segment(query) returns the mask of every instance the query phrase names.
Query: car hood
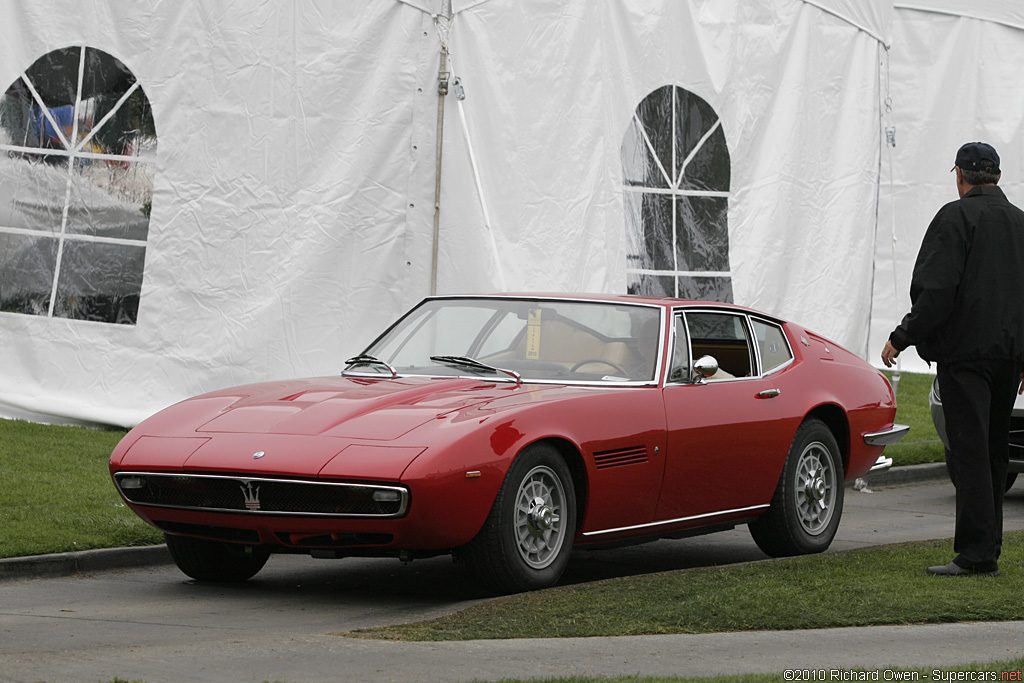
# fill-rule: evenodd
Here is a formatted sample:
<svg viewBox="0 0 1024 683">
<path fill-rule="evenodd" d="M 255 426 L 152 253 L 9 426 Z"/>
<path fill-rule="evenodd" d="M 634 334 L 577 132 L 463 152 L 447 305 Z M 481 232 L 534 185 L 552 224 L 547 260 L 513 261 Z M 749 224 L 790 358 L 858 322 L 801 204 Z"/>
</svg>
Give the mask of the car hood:
<svg viewBox="0 0 1024 683">
<path fill-rule="evenodd" d="M 408 378 L 365 380 L 338 377 L 272 382 L 228 389 L 189 399 L 169 408 L 139 425 L 134 440 L 118 464 L 119 470 L 184 469 L 195 471 L 243 471 L 255 474 L 295 474 L 376 478 L 397 476 L 428 444 L 405 445 L 390 442 L 429 422 L 454 415 L 452 420 L 477 419 L 524 402 L 535 404 L 581 389 L 555 385 L 535 386 L 461 378 Z"/>
<path fill-rule="evenodd" d="M 459 378 L 412 378 L 365 380 L 342 378 L 299 380 L 261 384 L 210 394 L 193 400 L 209 403 L 216 412 L 200 417 L 194 427 L 197 434 L 231 433 L 324 436 L 365 440 L 391 441 L 427 422 L 453 411 L 457 411 L 507 395 L 516 390 L 516 385 Z M 222 399 L 229 399 L 230 403 L 216 409 Z"/>
</svg>

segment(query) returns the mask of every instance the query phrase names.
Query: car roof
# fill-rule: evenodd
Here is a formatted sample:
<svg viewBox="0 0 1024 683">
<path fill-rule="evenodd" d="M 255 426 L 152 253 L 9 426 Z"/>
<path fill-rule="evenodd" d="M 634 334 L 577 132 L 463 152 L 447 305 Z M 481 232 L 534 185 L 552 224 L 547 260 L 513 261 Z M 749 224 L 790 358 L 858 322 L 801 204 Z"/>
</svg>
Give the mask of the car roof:
<svg viewBox="0 0 1024 683">
<path fill-rule="evenodd" d="M 485 294 L 458 294 L 430 296 L 425 300 L 468 299 L 476 298 L 483 299 L 531 299 L 594 302 L 657 306 L 665 308 L 688 307 L 712 307 L 733 310 L 739 312 L 755 314 L 774 321 L 785 322 L 782 318 L 750 308 L 734 304 L 721 302 L 626 294 L 549 292 L 505 292 Z"/>
</svg>

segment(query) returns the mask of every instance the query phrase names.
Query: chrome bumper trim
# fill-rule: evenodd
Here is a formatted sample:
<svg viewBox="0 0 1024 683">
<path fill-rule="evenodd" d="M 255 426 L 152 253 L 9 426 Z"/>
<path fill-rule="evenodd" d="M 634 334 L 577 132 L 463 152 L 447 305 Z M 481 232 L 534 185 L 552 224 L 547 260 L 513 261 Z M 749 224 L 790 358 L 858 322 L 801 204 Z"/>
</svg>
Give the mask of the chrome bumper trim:
<svg viewBox="0 0 1024 683">
<path fill-rule="evenodd" d="M 886 455 L 881 455 L 876 461 L 874 465 L 869 470 L 869 472 L 877 472 L 889 469 L 893 463 L 893 459 L 885 456 Z"/>
<path fill-rule="evenodd" d="M 402 485 L 359 484 L 316 480 L 288 479 L 260 476 L 195 474 L 187 473 L 123 471 L 112 475 L 117 488 L 127 502 L 140 506 L 204 512 L 307 517 L 338 517 L 376 519 L 402 517 L 409 510 L 410 492 Z M 367 500 L 347 500 L 353 495 L 374 501 L 374 492 L 384 492 L 388 497 L 388 505 L 374 502 L 370 509 L 342 509 L 346 506 L 365 508 Z M 310 505 L 292 505 L 297 498 L 301 500 L 318 492 L 322 495 Z M 272 489 L 290 489 L 291 495 L 268 495 Z M 126 480 L 135 480 L 132 486 L 125 487 Z"/>
<path fill-rule="evenodd" d="M 885 446 L 894 443 L 902 438 L 910 430 L 908 425 L 894 424 L 890 429 L 877 432 L 867 433 L 863 435 L 864 442 L 871 446 Z"/>
</svg>

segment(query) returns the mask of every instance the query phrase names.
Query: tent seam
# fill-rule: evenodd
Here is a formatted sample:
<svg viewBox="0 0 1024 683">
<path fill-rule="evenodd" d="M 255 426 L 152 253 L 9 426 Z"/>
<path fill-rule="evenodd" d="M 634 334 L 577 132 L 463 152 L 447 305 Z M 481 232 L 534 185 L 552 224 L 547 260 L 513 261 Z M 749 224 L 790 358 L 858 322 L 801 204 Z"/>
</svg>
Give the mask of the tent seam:
<svg viewBox="0 0 1024 683">
<path fill-rule="evenodd" d="M 894 9 L 918 11 L 927 13 L 931 13 L 988 22 L 997 24 L 1018 30 L 1024 30 L 1024 24 L 1010 22 L 1005 20 L 973 14 L 961 11 L 955 11 L 941 8 L 929 7 L 907 3 L 894 3 Z M 807 2 L 810 0 L 803 0 Z"/>
<path fill-rule="evenodd" d="M 813 0 L 801 0 L 806 4 L 810 5 L 826 13 L 836 17 L 865 33 L 883 45 L 887 50 L 892 46 L 886 42 L 884 37 L 878 35 L 867 27 L 860 24 L 828 7 L 824 6 Z"/>
</svg>

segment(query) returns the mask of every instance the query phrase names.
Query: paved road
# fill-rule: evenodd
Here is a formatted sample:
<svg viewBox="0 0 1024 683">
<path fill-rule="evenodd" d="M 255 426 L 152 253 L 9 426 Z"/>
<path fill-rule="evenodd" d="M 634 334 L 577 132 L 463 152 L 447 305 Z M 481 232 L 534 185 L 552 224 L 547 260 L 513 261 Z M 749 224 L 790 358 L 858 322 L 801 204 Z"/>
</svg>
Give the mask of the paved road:
<svg viewBox="0 0 1024 683">
<path fill-rule="evenodd" d="M 330 635 L 352 629 L 428 618 L 453 612 L 484 598 L 447 557 L 401 564 L 393 560 L 321 561 L 306 557 L 274 556 L 257 578 L 239 586 L 202 585 L 189 581 L 170 565 L 0 582 L 0 681 L 6 683 L 108 681 L 115 677 L 158 683 L 268 681 L 417 681 L 491 680 L 590 674 L 693 675 L 780 671 L 788 668 L 931 667 L 1017 657 L 1024 653 L 1024 622 L 1007 623 L 644 637 L 415 643 L 365 641 Z M 873 494 L 848 489 L 844 518 L 832 551 L 901 541 L 952 536 L 953 490 L 941 481 L 903 486 L 876 486 Z M 565 581 L 578 582 L 631 574 L 764 559 L 744 527 L 720 534 L 609 551 L 575 553 Z M 1006 529 L 1024 529 L 1024 486 L 1017 486 L 1006 499 Z"/>
</svg>

